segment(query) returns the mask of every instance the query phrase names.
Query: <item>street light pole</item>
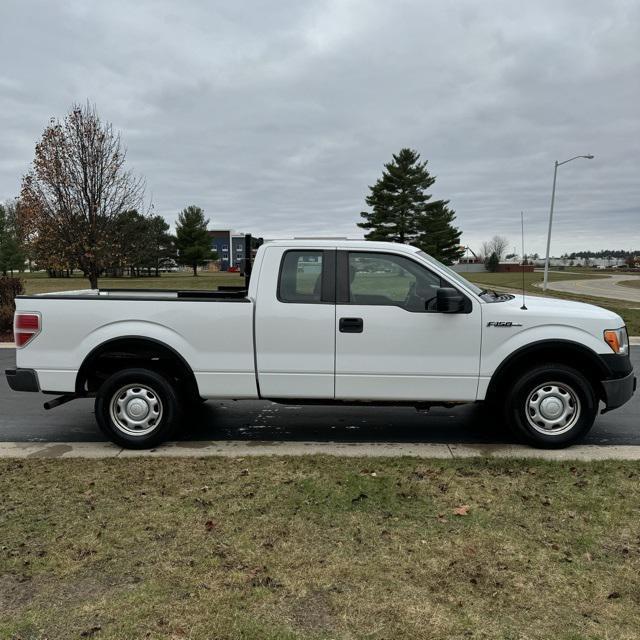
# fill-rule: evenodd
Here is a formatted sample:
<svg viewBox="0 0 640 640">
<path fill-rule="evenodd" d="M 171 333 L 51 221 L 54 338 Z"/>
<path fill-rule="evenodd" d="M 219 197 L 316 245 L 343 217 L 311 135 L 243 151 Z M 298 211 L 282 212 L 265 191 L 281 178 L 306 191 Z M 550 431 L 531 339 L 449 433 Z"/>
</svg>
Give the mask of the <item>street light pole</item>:
<svg viewBox="0 0 640 640">
<path fill-rule="evenodd" d="M 544 272 L 543 291 L 547 291 L 548 276 L 550 253 L 550 248 L 552 225 L 555 194 L 557 175 L 557 171 L 559 164 L 556 159 L 554 166 L 554 171 L 552 191 L 549 220 L 545 262 Z"/>
<path fill-rule="evenodd" d="M 543 286 L 543 291 L 547 291 L 550 254 L 550 249 L 553 215 L 558 167 L 579 158 L 594 159 L 593 155 L 589 154 L 587 155 L 579 155 L 561 162 L 555 161 L 554 168 L 554 173 L 552 191 L 550 209 L 546 253 Z"/>
</svg>

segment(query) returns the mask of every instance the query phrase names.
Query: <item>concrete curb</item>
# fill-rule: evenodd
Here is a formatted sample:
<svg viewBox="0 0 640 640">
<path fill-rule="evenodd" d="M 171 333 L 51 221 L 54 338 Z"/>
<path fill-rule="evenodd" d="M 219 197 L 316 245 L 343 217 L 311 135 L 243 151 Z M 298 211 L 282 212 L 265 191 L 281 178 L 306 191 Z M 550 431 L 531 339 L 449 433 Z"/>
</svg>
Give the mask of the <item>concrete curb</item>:
<svg viewBox="0 0 640 640">
<path fill-rule="evenodd" d="M 168 443 L 156 449 L 141 451 L 123 449 L 110 443 L 96 442 L 56 443 L 0 442 L 0 458 L 15 459 L 37 458 L 62 459 L 77 458 L 92 459 L 115 458 L 174 458 L 278 456 L 326 455 L 348 457 L 396 457 L 405 456 L 440 459 L 458 459 L 480 457 L 489 458 L 538 459 L 557 461 L 577 460 L 582 461 L 607 460 L 640 460 L 640 446 L 623 446 L 577 445 L 563 450 L 541 450 L 522 445 L 504 444 L 449 444 L 427 443 L 357 443 L 257 441 L 195 441 Z"/>
</svg>

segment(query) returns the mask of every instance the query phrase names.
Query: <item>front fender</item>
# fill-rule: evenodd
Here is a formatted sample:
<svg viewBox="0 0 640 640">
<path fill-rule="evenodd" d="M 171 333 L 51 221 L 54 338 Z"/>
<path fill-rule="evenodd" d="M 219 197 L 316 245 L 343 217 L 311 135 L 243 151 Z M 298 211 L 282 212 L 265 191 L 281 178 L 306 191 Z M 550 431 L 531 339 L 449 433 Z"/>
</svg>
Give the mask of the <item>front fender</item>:
<svg viewBox="0 0 640 640">
<path fill-rule="evenodd" d="M 534 344 L 568 342 L 587 348 L 594 354 L 607 353 L 608 348 L 604 340 L 599 340 L 592 334 L 582 328 L 558 324 L 554 324 L 522 329 L 516 333 L 510 335 L 506 334 L 514 327 L 500 328 L 484 327 L 480 372 L 481 377 L 490 378 L 502 364 L 515 352 Z"/>
</svg>

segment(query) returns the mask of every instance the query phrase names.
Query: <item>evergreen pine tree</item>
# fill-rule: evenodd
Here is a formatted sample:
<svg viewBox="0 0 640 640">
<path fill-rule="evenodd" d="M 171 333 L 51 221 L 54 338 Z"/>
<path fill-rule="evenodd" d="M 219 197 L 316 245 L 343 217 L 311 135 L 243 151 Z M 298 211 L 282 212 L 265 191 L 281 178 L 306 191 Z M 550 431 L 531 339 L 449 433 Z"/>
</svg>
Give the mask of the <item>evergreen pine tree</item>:
<svg viewBox="0 0 640 640">
<path fill-rule="evenodd" d="M 372 208 L 371 212 L 362 211 L 361 216 L 366 221 L 357 225 L 369 231 L 364 237 L 369 240 L 397 242 L 402 243 L 413 243 L 419 235 L 419 222 L 424 210 L 424 205 L 431 197 L 424 192 L 436 181 L 426 169 L 427 162 L 419 162 L 420 154 L 413 149 L 403 148 L 399 153 L 393 155 L 393 161 L 386 164 L 382 176 L 370 189 L 371 193 L 366 199 L 367 205 Z"/>
<path fill-rule="evenodd" d="M 197 266 L 212 258 L 211 241 L 207 231 L 207 227 L 209 220 L 204 218 L 204 211 L 199 207 L 192 205 L 181 211 L 176 224 L 176 246 L 178 250 L 178 261 L 182 264 L 189 265 L 193 270 L 193 275 L 197 277 Z"/>
<path fill-rule="evenodd" d="M 455 218 L 455 213 L 447 206 L 449 201 L 438 200 L 428 203 L 425 208 L 425 212 L 420 224 L 421 233 L 415 244 L 431 256 L 445 264 L 449 265 L 461 258 L 465 250 L 460 244 L 461 231 L 452 224 Z"/>
<path fill-rule="evenodd" d="M 435 177 L 431 176 L 426 167 L 427 161 L 420 162 L 420 155 L 417 151 L 404 147 L 399 153 L 393 155 L 393 161 L 386 164 L 382 176 L 370 189 L 370 193 L 365 200 L 371 211 L 360 212 L 364 221 L 357 224 L 362 228 L 368 230 L 364 237 L 369 240 L 387 241 L 411 244 L 420 248 L 437 259 L 449 264 L 461 256 L 463 252 L 459 244 L 461 232 L 451 224 L 455 218 L 455 212 L 448 207 L 448 200 L 431 201 L 431 196 L 426 190 L 435 183 Z"/>
<path fill-rule="evenodd" d="M 488 271 L 493 272 L 497 272 L 500 263 L 499 258 L 495 251 L 488 257 L 485 262 L 485 267 Z"/>
</svg>

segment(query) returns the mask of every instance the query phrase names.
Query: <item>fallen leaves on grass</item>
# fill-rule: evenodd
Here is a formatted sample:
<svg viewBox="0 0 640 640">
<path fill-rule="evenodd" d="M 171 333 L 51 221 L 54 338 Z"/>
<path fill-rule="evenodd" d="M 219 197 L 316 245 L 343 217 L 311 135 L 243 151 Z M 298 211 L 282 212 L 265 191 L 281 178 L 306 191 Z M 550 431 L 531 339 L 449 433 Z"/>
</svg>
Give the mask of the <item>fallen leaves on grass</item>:
<svg viewBox="0 0 640 640">
<path fill-rule="evenodd" d="M 453 514 L 459 516 L 468 516 L 469 512 L 470 506 L 465 504 L 466 505 L 461 505 L 453 509 Z"/>
<path fill-rule="evenodd" d="M 207 520 L 205 523 L 205 528 L 207 532 L 210 532 L 216 529 L 218 525 L 215 521 L 211 520 Z"/>
<path fill-rule="evenodd" d="M 80 633 L 80 637 L 89 637 L 93 636 L 97 632 L 101 631 L 102 627 L 100 625 L 96 625 Z"/>
</svg>

